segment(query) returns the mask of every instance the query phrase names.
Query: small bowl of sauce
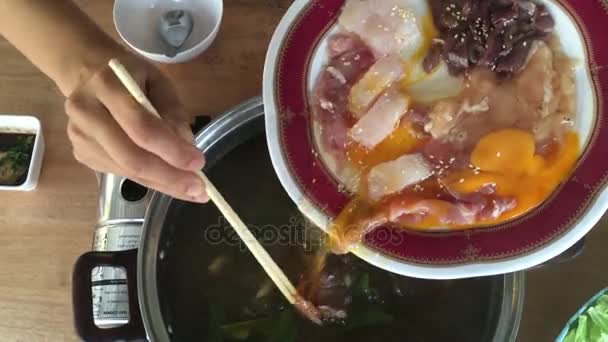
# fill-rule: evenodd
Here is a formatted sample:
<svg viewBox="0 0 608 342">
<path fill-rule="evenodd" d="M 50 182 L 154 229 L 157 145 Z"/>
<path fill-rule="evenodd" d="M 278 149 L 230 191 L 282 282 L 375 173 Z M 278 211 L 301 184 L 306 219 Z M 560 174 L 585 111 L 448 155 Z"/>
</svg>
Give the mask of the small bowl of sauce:
<svg viewBox="0 0 608 342">
<path fill-rule="evenodd" d="M 35 189 L 37 185 L 41 167 L 44 150 L 44 144 L 40 122 L 36 117 L 28 116 L 0 115 L 0 191 L 4 190 L 21 191 L 30 191 Z"/>
</svg>

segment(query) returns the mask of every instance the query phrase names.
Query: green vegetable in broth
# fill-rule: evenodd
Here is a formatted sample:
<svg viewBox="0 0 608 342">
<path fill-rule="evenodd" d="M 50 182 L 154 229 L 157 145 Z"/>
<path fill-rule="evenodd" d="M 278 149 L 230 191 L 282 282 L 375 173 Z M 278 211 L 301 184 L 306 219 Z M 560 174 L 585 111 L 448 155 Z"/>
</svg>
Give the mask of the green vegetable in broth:
<svg viewBox="0 0 608 342">
<path fill-rule="evenodd" d="M 352 314 L 346 322 L 344 330 L 346 331 L 355 329 L 365 327 L 381 326 L 390 324 L 394 322 L 394 317 L 378 307 L 372 307 L 362 311 L 357 311 Z"/>
<path fill-rule="evenodd" d="M 229 339 L 238 340 L 236 341 L 246 340 L 255 329 L 261 326 L 267 325 L 267 323 L 270 320 L 263 318 L 265 319 L 256 319 L 239 322 L 231 324 L 226 324 L 221 326 L 220 329 L 224 337 Z"/>
<path fill-rule="evenodd" d="M 220 324 L 225 320 L 226 314 L 223 306 L 219 305 L 209 305 L 208 329 L 208 333 L 205 341 L 212 342 L 224 342 L 224 336 L 221 329 Z"/>
<path fill-rule="evenodd" d="M 257 337 L 261 340 L 271 342 L 286 342 L 295 341 L 297 334 L 296 314 L 291 308 L 287 308 L 282 311 L 270 317 L 250 320 L 234 323 L 221 325 L 219 328 L 222 337 L 230 341 L 242 341 L 247 340 L 253 337 Z"/>
<path fill-rule="evenodd" d="M 285 310 L 280 313 L 277 321 L 277 325 L 266 331 L 270 333 L 266 341 L 271 342 L 295 342 L 297 337 L 297 327 L 295 314 L 291 308 L 289 310 Z"/>
<path fill-rule="evenodd" d="M 385 310 L 381 304 L 370 302 L 370 298 L 378 298 L 378 291 L 371 286 L 370 273 L 364 272 L 351 284 L 350 289 L 352 296 L 352 305 L 346 318 L 332 322 L 325 322 L 325 329 L 335 334 L 344 334 L 362 328 L 376 327 L 388 325 L 394 322 L 394 317 Z M 282 310 L 267 317 L 220 325 L 221 337 L 229 341 L 241 341 L 256 340 L 268 342 L 295 342 L 298 335 L 298 316 L 289 305 Z M 212 341 L 220 341 L 213 331 Z M 218 316 L 214 315 L 212 320 Z"/>
<path fill-rule="evenodd" d="M 353 296 L 366 296 L 371 292 L 370 285 L 370 277 L 368 272 L 361 274 L 361 275 L 356 283 L 353 288 Z"/>
</svg>

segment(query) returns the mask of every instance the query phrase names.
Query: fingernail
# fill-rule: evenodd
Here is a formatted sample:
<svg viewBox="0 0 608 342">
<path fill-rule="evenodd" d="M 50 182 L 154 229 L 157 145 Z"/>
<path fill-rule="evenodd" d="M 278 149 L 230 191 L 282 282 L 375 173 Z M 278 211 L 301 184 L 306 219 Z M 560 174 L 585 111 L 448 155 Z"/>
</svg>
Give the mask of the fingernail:
<svg viewBox="0 0 608 342">
<path fill-rule="evenodd" d="M 187 195 L 194 198 L 197 198 L 201 196 L 205 196 L 204 188 L 203 188 L 202 184 L 194 184 L 190 186 L 187 191 Z"/>
<path fill-rule="evenodd" d="M 198 171 L 202 169 L 204 166 L 205 162 L 204 158 L 200 157 L 199 157 L 192 160 L 189 165 L 188 168 L 194 171 Z"/>
<path fill-rule="evenodd" d="M 193 201 L 199 203 L 207 203 L 209 201 L 209 197 L 205 194 L 201 195 L 198 196 L 194 197 L 193 196 Z"/>
</svg>

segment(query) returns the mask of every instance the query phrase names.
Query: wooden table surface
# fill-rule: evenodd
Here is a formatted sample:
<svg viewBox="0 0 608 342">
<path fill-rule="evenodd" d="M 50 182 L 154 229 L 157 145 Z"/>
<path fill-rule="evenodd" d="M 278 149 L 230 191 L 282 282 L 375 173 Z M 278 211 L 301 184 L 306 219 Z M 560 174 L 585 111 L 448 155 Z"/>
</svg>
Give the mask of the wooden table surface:
<svg viewBox="0 0 608 342">
<path fill-rule="evenodd" d="M 63 110 L 63 99 L 52 83 L 0 37 L 0 114 L 33 114 L 41 119 L 47 146 L 43 169 L 38 189 L 31 193 L 0 193 L 0 342 L 76 341 L 72 323 L 71 300 L 71 269 L 77 257 L 90 249 L 96 217 L 97 193 L 95 177 L 90 171 L 74 162 L 65 132 L 66 121 Z M 162 68 L 174 81 L 184 102 L 193 113 L 216 114 L 260 93 L 265 50 L 275 27 L 291 0 L 225 0 L 225 16 L 220 34 L 210 50 L 194 62 Z M 592 233 L 582 256 L 569 264 L 552 266 L 528 273 L 524 316 L 519 341 L 549 341 L 554 338 L 569 316 L 590 296 L 608 283 L 606 264 L 608 257 L 608 230 L 605 221 Z M 112 0 L 78 0 L 79 5 L 113 36 L 117 37 L 111 19 Z"/>
</svg>

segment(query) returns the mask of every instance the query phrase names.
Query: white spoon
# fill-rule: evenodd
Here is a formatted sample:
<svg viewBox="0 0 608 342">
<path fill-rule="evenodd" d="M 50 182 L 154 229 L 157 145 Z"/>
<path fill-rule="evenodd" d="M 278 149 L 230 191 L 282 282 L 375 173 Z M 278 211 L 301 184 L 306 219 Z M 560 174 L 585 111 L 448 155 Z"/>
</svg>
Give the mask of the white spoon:
<svg viewBox="0 0 608 342">
<path fill-rule="evenodd" d="M 179 51 L 193 31 L 193 20 L 191 15 L 187 11 L 181 10 L 172 10 L 165 13 L 161 16 L 159 31 L 162 38 L 165 43 L 166 48 L 164 54 L 168 57 L 172 58 L 176 56 Z"/>
</svg>

